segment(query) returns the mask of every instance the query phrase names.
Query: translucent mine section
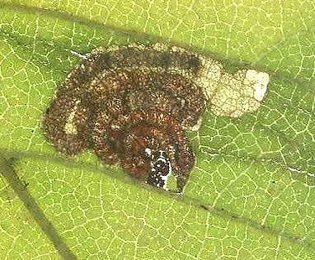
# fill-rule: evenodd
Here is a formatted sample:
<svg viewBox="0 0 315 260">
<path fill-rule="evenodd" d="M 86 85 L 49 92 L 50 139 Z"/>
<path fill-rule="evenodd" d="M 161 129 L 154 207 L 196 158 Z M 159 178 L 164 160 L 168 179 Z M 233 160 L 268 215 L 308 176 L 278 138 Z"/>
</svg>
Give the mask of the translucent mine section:
<svg viewBox="0 0 315 260">
<path fill-rule="evenodd" d="M 68 135 L 75 135 L 79 132 L 77 132 L 77 128 L 74 122 L 73 121 L 77 112 L 78 105 L 80 102 L 81 101 L 76 101 L 76 103 L 72 111 L 70 112 L 65 125 L 64 128 L 64 132 Z"/>
<path fill-rule="evenodd" d="M 253 70 L 240 70 L 233 74 L 225 72 L 225 71 L 221 63 L 215 60 L 209 58 L 201 57 L 203 65 L 203 67 L 196 81 L 203 87 L 205 95 L 210 104 L 210 109 L 217 115 L 235 117 L 240 117 L 245 113 L 257 111 L 265 95 L 269 81 L 269 75 L 266 73 Z"/>
</svg>

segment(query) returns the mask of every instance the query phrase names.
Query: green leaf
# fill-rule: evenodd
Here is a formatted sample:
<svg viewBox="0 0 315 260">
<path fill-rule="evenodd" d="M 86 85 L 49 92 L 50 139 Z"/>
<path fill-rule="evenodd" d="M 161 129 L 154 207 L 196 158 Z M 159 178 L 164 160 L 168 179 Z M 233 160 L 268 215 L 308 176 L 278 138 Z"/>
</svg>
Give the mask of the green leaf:
<svg viewBox="0 0 315 260">
<path fill-rule="evenodd" d="M 315 124 L 314 103 L 315 31 L 313 27 L 315 5 L 312 0 L 260 1 L 118 1 L 43 1 L 39 3 L 31 1 L 0 1 L 0 173 L 0 259 L 9 259 L 315 259 Z M 69 52 L 86 53 L 98 46 L 136 42 L 148 43 L 157 41 L 185 46 L 222 59 L 228 68 L 251 67 L 269 72 L 271 78 L 266 97 L 257 112 L 234 118 L 215 116 L 210 110 L 205 113 L 200 131 L 189 133 L 198 159 L 183 195 L 176 196 L 155 190 L 133 180 L 118 168 L 102 166 L 91 152 L 86 152 L 77 158 L 69 158 L 58 154 L 44 138 L 41 126 L 42 116 L 58 87 L 79 59 Z"/>
</svg>

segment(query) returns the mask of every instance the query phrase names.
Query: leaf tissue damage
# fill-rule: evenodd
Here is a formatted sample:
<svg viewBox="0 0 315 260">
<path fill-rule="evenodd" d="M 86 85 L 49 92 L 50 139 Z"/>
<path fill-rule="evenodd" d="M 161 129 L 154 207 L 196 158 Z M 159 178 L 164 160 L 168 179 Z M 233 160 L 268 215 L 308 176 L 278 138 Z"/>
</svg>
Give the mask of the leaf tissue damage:
<svg viewBox="0 0 315 260">
<path fill-rule="evenodd" d="M 269 74 L 252 70 L 240 70 L 233 74 L 226 72 L 219 61 L 190 52 L 180 47 L 157 44 L 148 46 L 135 44 L 126 46 L 114 46 L 107 48 L 98 48 L 83 56 L 81 62 L 69 75 L 58 90 L 54 99 L 47 110 L 44 120 L 44 128 L 46 137 L 60 152 L 71 155 L 75 155 L 88 148 L 92 148 L 103 163 L 112 165 L 120 162 L 122 167 L 132 176 L 151 185 L 168 190 L 168 178 L 173 175 L 176 180 L 176 192 L 182 192 L 194 164 L 194 153 L 183 129 L 198 130 L 202 115 L 208 105 L 215 115 L 239 117 L 245 113 L 257 110 L 264 97 L 269 79 Z"/>
</svg>

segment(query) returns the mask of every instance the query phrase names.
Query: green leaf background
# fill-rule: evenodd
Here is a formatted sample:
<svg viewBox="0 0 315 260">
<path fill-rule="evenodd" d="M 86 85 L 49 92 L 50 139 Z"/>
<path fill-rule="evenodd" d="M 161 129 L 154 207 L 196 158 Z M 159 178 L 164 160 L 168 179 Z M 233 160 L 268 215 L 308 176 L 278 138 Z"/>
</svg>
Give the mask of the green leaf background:
<svg viewBox="0 0 315 260">
<path fill-rule="evenodd" d="M 314 96 L 315 74 L 315 3 L 311 0 L 247 0 L 205 1 L 137 0 L 118 1 L 110 0 L 46 1 L 0 1 L 0 247 L 0 259 L 244 259 L 315 259 L 315 100 Z M 87 53 L 95 47 L 135 42 L 145 43 L 160 42 L 175 44 L 221 59 L 227 68 L 251 67 L 268 72 L 271 78 L 266 97 L 257 112 L 234 118 L 216 116 L 209 110 L 205 113 L 200 131 L 189 133 L 198 160 L 183 195 L 177 196 L 155 190 L 133 180 L 118 167 L 112 168 L 101 165 L 91 151 L 74 158 L 68 158 L 59 154 L 46 142 L 41 129 L 42 116 L 58 87 L 79 59 L 69 52 Z"/>
</svg>

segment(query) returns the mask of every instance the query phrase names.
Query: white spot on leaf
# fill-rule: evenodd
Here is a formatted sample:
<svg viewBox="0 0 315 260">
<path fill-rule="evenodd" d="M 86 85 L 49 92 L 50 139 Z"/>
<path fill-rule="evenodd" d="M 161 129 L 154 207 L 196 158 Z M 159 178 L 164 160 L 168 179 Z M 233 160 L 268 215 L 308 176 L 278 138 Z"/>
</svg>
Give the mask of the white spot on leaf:
<svg viewBox="0 0 315 260">
<path fill-rule="evenodd" d="M 64 127 L 64 132 L 68 135 L 76 135 L 77 133 L 77 128 L 73 121 L 76 113 L 77 112 L 78 104 L 80 103 L 79 99 L 78 102 L 77 100 L 73 109 L 70 113 L 67 119 L 66 123 Z"/>
<path fill-rule="evenodd" d="M 269 81 L 269 75 L 266 73 L 253 70 L 240 70 L 233 74 L 226 72 L 220 62 L 206 57 L 201 57 L 203 67 L 196 81 L 203 87 L 205 95 L 210 104 L 210 108 L 214 114 L 223 116 L 238 117 L 244 115 L 242 114 L 256 111 L 259 107 L 265 95 Z"/>
</svg>

